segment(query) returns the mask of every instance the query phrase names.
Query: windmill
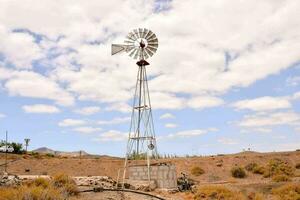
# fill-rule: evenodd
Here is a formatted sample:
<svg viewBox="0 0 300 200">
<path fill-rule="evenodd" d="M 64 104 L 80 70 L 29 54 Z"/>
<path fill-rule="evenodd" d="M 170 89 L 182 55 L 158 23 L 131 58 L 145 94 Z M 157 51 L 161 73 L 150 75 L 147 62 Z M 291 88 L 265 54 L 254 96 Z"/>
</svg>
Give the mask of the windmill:
<svg viewBox="0 0 300 200">
<path fill-rule="evenodd" d="M 150 174 L 149 170 L 150 166 L 150 157 L 157 157 L 157 151 L 153 120 L 151 106 L 146 70 L 146 66 L 150 64 L 145 60 L 154 55 L 158 47 L 158 40 L 155 34 L 150 30 L 143 28 L 138 28 L 129 33 L 126 37 L 124 44 L 112 44 L 111 53 L 113 55 L 124 52 L 134 59 L 137 59 L 138 70 L 135 91 L 133 101 L 133 105 L 131 119 L 131 123 L 129 133 L 123 178 L 124 181 L 126 170 L 128 160 L 132 160 L 143 159 L 147 160 L 148 170 L 148 178 L 150 181 Z"/>
</svg>

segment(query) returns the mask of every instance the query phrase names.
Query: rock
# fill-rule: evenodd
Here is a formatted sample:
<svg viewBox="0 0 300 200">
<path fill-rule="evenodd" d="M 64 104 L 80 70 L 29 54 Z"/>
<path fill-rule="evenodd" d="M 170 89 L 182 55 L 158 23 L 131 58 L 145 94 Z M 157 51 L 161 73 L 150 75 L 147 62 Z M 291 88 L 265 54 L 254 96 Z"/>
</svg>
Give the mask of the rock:
<svg viewBox="0 0 300 200">
<path fill-rule="evenodd" d="M 155 190 L 157 186 L 154 180 L 151 180 L 150 182 L 146 180 L 147 181 L 135 180 L 125 180 L 126 183 L 130 185 L 129 188 L 129 189 L 145 191 L 151 191 Z"/>
<path fill-rule="evenodd" d="M 116 184 L 116 182 L 111 178 L 107 176 L 83 176 L 79 177 L 73 177 L 73 178 L 75 182 L 78 186 L 98 186 L 109 189 L 114 187 Z"/>
<path fill-rule="evenodd" d="M 6 173 L 7 174 L 3 174 L 0 178 L 0 186 L 10 186 L 19 185 L 21 182 L 20 178 L 18 176 L 14 175 L 9 175 Z"/>
</svg>

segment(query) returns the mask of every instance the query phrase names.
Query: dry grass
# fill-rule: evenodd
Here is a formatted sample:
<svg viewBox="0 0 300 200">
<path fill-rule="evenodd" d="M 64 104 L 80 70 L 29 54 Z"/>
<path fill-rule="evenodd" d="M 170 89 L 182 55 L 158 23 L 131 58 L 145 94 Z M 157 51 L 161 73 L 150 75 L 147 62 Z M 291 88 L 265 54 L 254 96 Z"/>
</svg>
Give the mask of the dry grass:
<svg viewBox="0 0 300 200">
<path fill-rule="evenodd" d="M 290 181 L 290 178 L 286 175 L 276 175 L 272 177 L 272 180 L 275 182 L 285 182 Z"/>
<path fill-rule="evenodd" d="M 285 175 L 289 177 L 292 177 L 294 175 L 294 171 L 295 171 L 293 167 L 287 162 L 285 162 L 279 159 L 274 159 L 270 160 L 266 167 L 265 174 L 264 172 L 264 177 L 271 177 L 279 175 Z"/>
<path fill-rule="evenodd" d="M 197 167 L 193 167 L 191 170 L 191 174 L 195 176 L 199 176 L 205 173 L 205 172 L 201 167 L 195 166 Z"/>
<path fill-rule="evenodd" d="M 242 195 L 242 193 L 230 190 L 227 188 L 223 186 L 201 186 L 203 187 L 199 187 L 194 197 L 194 200 L 246 200 L 246 197 Z"/>
<path fill-rule="evenodd" d="M 40 178 L 35 179 L 35 180 L 16 187 L 0 188 L 0 200 L 61 200 L 69 198 L 67 197 L 78 195 L 77 187 L 72 179 L 66 175 L 61 174 L 56 176 L 51 180 Z"/>
<path fill-rule="evenodd" d="M 300 198 L 300 183 L 295 183 L 293 184 L 288 184 L 272 190 L 272 194 L 276 197 L 276 200 L 299 200 Z"/>
</svg>

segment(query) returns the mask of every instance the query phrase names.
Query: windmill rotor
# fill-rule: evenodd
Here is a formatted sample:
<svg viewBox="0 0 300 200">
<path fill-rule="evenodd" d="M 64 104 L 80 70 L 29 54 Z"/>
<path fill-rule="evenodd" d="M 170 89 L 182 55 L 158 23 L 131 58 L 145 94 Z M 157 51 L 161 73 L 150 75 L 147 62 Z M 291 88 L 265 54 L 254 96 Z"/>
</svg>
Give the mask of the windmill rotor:
<svg viewBox="0 0 300 200">
<path fill-rule="evenodd" d="M 156 36 L 151 30 L 144 28 L 137 28 L 139 29 L 135 29 L 129 33 L 128 34 L 124 42 L 126 44 L 112 44 L 111 53 L 113 55 L 123 52 L 129 53 L 127 54 L 134 59 L 139 59 L 141 60 L 146 59 L 154 55 L 154 54 L 157 50 L 158 46 L 158 40 Z"/>
</svg>

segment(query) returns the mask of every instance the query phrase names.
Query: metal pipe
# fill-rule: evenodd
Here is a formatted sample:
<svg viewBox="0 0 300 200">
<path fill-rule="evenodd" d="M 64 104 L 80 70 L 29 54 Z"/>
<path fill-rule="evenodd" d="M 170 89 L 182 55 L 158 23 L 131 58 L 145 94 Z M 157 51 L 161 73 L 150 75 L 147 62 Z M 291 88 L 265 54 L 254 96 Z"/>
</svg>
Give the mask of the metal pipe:
<svg viewBox="0 0 300 200">
<path fill-rule="evenodd" d="M 124 189 L 115 189 L 99 188 L 93 188 L 95 189 L 84 190 L 80 191 L 80 193 L 87 192 L 97 192 L 112 191 L 128 192 L 129 192 L 143 195 L 148 196 L 161 200 L 166 200 L 166 199 L 147 193 L 134 190 Z"/>
</svg>

